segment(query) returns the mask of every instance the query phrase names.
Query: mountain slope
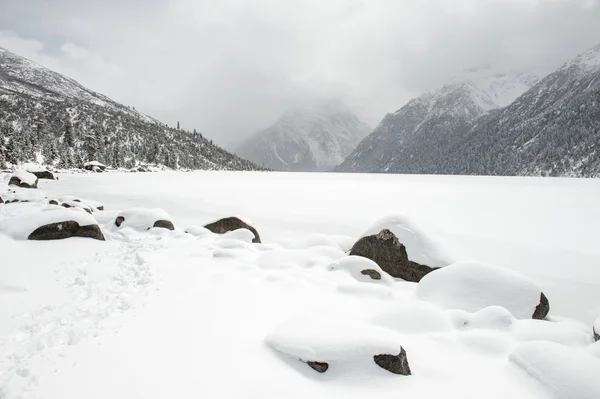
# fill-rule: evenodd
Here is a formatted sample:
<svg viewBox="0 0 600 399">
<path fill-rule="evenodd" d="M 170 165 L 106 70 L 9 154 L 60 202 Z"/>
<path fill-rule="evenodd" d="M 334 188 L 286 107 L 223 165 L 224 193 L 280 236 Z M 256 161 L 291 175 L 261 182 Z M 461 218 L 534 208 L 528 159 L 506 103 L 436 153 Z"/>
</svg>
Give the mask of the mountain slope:
<svg viewBox="0 0 600 399">
<path fill-rule="evenodd" d="M 564 65 L 543 79 L 509 106 L 478 121 L 469 134 L 447 148 L 447 157 L 433 164 L 431 168 L 443 173 L 465 174 L 518 175 L 534 175 L 600 177 L 600 43 Z"/>
<path fill-rule="evenodd" d="M 340 164 L 370 130 L 368 126 L 362 122 L 345 106 L 338 102 L 329 102 L 291 110 L 285 113 L 270 127 L 254 135 L 243 143 L 236 152 L 241 156 L 276 170 L 305 171 L 328 171 Z"/>
<path fill-rule="evenodd" d="M 0 168 L 6 162 L 13 164 L 29 161 L 41 162 L 63 167 L 79 166 L 85 161 L 96 160 L 114 167 L 132 167 L 141 163 L 157 164 L 173 168 L 242 170 L 260 169 L 256 165 L 227 152 L 199 134 L 171 128 L 152 118 L 84 87 L 73 80 L 8 51 L 0 47 Z"/>
<path fill-rule="evenodd" d="M 353 152 L 337 169 L 338 171 L 359 172 L 434 173 L 426 167 L 434 160 L 443 157 L 443 149 L 452 142 L 465 135 L 478 118 L 490 111 L 508 104 L 537 81 L 536 77 L 523 73 L 500 74 L 487 70 L 471 71 L 467 79 L 447 84 L 439 90 L 414 99 L 393 114 L 388 114 L 371 134 L 362 141 Z"/>
</svg>

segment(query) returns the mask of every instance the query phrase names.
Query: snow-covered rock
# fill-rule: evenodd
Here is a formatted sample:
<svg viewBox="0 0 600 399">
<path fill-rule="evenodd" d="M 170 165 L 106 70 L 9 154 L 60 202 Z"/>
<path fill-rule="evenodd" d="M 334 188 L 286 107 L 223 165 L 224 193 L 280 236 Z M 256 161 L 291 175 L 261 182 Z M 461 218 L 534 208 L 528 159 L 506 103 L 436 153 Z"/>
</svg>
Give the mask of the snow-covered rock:
<svg viewBox="0 0 600 399">
<path fill-rule="evenodd" d="M 595 322 L 593 326 L 593 330 L 594 338 L 596 341 L 600 341 L 600 317 L 598 317 Z"/>
<path fill-rule="evenodd" d="M 11 236 L 16 239 L 29 239 L 38 240 L 59 239 L 71 237 L 90 237 L 100 239 L 104 239 L 95 219 L 83 210 L 77 208 L 71 209 L 55 206 L 48 206 L 40 208 L 35 204 L 22 204 L 27 206 L 27 212 L 14 217 L 8 217 L 0 218 L 0 231 Z"/>
<path fill-rule="evenodd" d="M 536 379 L 546 390 L 552 399 L 595 399 L 600 398 L 600 380 L 599 376 L 600 360 L 582 350 L 578 350 L 562 345 L 550 342 L 538 341 L 533 341 L 518 345 L 510 356 L 510 361 L 524 371 L 532 378 Z"/>
<path fill-rule="evenodd" d="M 85 163 L 84 162 L 83 168 L 86 170 L 96 172 L 104 172 L 107 168 L 107 166 L 97 161 L 90 161 Z"/>
<path fill-rule="evenodd" d="M 293 358 L 306 362 L 326 363 L 330 368 L 339 367 L 349 368 L 362 367 L 367 367 L 375 361 L 375 357 L 379 355 L 389 355 L 394 358 L 403 352 L 407 374 L 411 374 L 406 359 L 406 354 L 402 348 L 401 343 L 402 339 L 400 335 L 386 328 L 359 323 L 329 319 L 317 320 L 311 317 L 296 317 L 282 323 L 266 337 L 266 343 L 274 349 Z"/>
<path fill-rule="evenodd" d="M 8 184 L 18 186 L 24 188 L 37 188 L 38 179 L 35 175 L 31 173 L 21 169 L 21 170 L 16 171 L 11 175 L 9 179 Z"/>
<path fill-rule="evenodd" d="M 285 113 L 270 127 L 254 135 L 245 141 L 239 148 L 237 152 L 242 157 L 276 170 L 311 171 L 329 171 L 341 163 L 344 159 L 370 131 L 370 127 L 358 119 L 349 108 L 338 102 L 324 102 L 291 110 Z"/>
<path fill-rule="evenodd" d="M 475 262 L 460 262 L 434 271 L 425 276 L 420 282 L 416 291 L 416 298 L 431 302 L 445 309 L 459 309 L 469 312 L 476 312 L 491 306 L 500 306 L 506 308 L 516 319 L 539 318 L 544 318 L 547 313 L 542 311 L 545 297 L 539 287 L 530 279 L 510 270 L 487 264 Z"/>
<path fill-rule="evenodd" d="M 261 243 L 260 235 L 256 229 L 249 223 L 237 217 L 227 217 L 208 224 L 204 226 L 207 229 L 216 234 L 222 234 L 239 229 L 246 229 L 252 232 L 254 236 L 252 242 L 257 243 Z"/>
<path fill-rule="evenodd" d="M 170 217 L 165 211 L 159 208 L 130 208 L 119 213 L 114 224 L 116 229 L 130 228 L 143 231 L 148 230 L 154 227 L 159 227 L 173 230 L 174 227 Z"/>
<path fill-rule="evenodd" d="M 350 255 L 350 256 L 341 258 L 331 262 L 328 268 L 333 271 L 340 271 L 348 274 L 358 281 L 363 282 L 390 284 L 395 281 L 373 261 L 363 257 Z"/>
<path fill-rule="evenodd" d="M 418 223 L 408 217 L 401 215 L 390 215 L 379 220 L 365 231 L 360 237 L 364 237 L 377 234 L 386 229 L 391 231 L 406 248 L 409 260 L 431 267 L 443 267 L 455 262 L 458 260 L 456 255 L 444 238 L 432 228 L 426 225 L 422 222 Z"/>
</svg>

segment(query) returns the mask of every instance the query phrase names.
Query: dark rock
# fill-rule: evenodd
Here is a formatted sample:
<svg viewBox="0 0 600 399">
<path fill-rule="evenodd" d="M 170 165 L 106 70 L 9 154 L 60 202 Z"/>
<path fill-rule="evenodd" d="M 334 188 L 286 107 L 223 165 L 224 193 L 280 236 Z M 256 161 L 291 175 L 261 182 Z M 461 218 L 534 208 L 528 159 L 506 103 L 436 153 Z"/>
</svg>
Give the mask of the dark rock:
<svg viewBox="0 0 600 399">
<path fill-rule="evenodd" d="M 172 222 L 167 220 L 157 220 L 153 225 L 153 227 L 158 228 L 164 228 L 170 230 L 174 230 L 174 226 Z"/>
<path fill-rule="evenodd" d="M 44 171 L 36 171 L 28 172 L 33 174 L 39 179 L 48 179 L 53 180 L 55 179 L 53 173 L 47 170 L 42 170 Z"/>
<path fill-rule="evenodd" d="M 63 222 L 53 223 L 39 227 L 28 236 L 28 240 L 47 240 L 64 239 L 72 237 L 86 237 L 104 241 L 105 239 L 98 225 L 92 225 L 80 226 L 76 221 L 65 221 Z"/>
<path fill-rule="evenodd" d="M 392 373 L 402 375 L 411 375 L 411 371 L 408 362 L 406 352 L 401 346 L 399 355 L 391 355 L 387 354 L 375 355 L 374 358 L 375 363 L 382 368 L 391 372 Z"/>
<path fill-rule="evenodd" d="M 427 274 L 436 269 L 428 266 L 419 264 L 408 259 L 406 248 L 390 230 L 385 229 L 376 235 L 363 237 L 356 242 L 350 251 L 350 255 L 361 256 L 372 260 L 379 265 L 381 269 L 394 277 L 403 279 L 407 281 L 418 282 Z"/>
<path fill-rule="evenodd" d="M 320 373 L 322 373 L 326 372 L 329 366 L 328 363 L 320 362 L 316 362 L 310 361 L 306 363 L 315 370 Z"/>
<path fill-rule="evenodd" d="M 381 274 L 377 271 L 373 269 L 367 269 L 361 271 L 361 274 L 366 275 L 367 275 L 373 279 L 376 280 L 381 280 Z"/>
<path fill-rule="evenodd" d="M 84 163 L 83 169 L 95 172 L 100 173 L 105 171 L 107 167 L 105 165 L 97 163 L 86 163 L 85 165 Z"/>
<path fill-rule="evenodd" d="M 51 205 L 59 205 L 58 201 L 54 200 L 50 200 L 49 203 Z"/>
<path fill-rule="evenodd" d="M 104 211 L 104 206 L 98 206 L 96 209 L 99 211 Z"/>
<path fill-rule="evenodd" d="M 78 199 L 74 199 L 73 202 L 80 202 L 82 201 Z"/>
<path fill-rule="evenodd" d="M 22 188 L 37 188 L 38 183 L 38 179 L 36 179 L 34 184 L 33 186 L 21 181 L 17 176 L 12 176 L 10 180 L 9 181 L 9 185 L 15 185 Z"/>
<path fill-rule="evenodd" d="M 2 197 L 0 195 L 0 204 L 4 203 L 4 201 Z"/>
<path fill-rule="evenodd" d="M 117 217 L 115 221 L 115 225 L 118 227 L 120 227 L 120 225 L 124 222 L 125 218 L 122 216 L 118 216 L 120 217 Z"/>
<path fill-rule="evenodd" d="M 593 333 L 595 341 L 600 341 L 600 331 L 596 331 L 595 327 L 594 329 L 593 327 Z"/>
<path fill-rule="evenodd" d="M 222 234 L 239 229 L 245 228 L 251 231 L 254 235 L 253 243 L 261 243 L 259 234 L 255 228 L 249 225 L 236 217 L 228 217 L 207 225 L 203 227 L 216 234 Z"/>
<path fill-rule="evenodd" d="M 544 319 L 547 315 L 548 314 L 550 309 L 549 302 L 547 298 L 544 294 L 545 293 L 541 293 L 540 300 L 540 302 L 536 308 L 532 316 L 533 319 Z"/>
</svg>

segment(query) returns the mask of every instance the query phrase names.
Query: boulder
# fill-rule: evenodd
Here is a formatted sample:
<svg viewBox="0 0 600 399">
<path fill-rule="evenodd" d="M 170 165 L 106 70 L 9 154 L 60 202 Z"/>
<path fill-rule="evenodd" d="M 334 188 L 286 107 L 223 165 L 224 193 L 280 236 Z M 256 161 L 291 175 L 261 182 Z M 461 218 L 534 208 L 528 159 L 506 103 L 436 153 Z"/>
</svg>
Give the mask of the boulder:
<svg viewBox="0 0 600 399">
<path fill-rule="evenodd" d="M 86 162 L 82 167 L 86 170 L 91 171 L 99 173 L 103 172 L 106 170 L 107 166 L 99 162 L 95 161 L 89 161 L 91 162 Z"/>
<path fill-rule="evenodd" d="M 417 298 L 435 304 L 444 309 L 458 309 L 468 312 L 474 313 L 491 306 L 500 306 L 506 309 L 517 319 L 544 319 L 550 310 L 549 301 L 538 286 L 531 279 L 511 270 L 488 264 L 477 262 L 459 262 L 434 271 L 423 278 L 420 282 L 415 293 Z"/>
<path fill-rule="evenodd" d="M 309 361 L 306 363 L 313 369 L 320 373 L 322 373 L 326 372 L 329 367 L 328 363 L 323 362 L 319 362 Z"/>
<path fill-rule="evenodd" d="M 227 217 L 229 218 L 224 218 L 217 221 L 204 226 L 207 229 L 216 234 L 222 234 L 239 229 L 246 229 L 251 231 L 254 235 L 253 243 L 261 243 L 259 234 L 255 228 L 246 223 L 240 219 L 236 217 Z"/>
<path fill-rule="evenodd" d="M 376 364 L 382 368 L 395 374 L 404 375 L 411 375 L 411 370 L 407 358 L 406 351 L 401 346 L 399 355 L 382 354 L 374 356 L 374 360 Z"/>
<path fill-rule="evenodd" d="M 157 220 L 153 225 L 154 228 L 164 228 L 170 230 L 174 230 L 175 228 L 172 222 L 168 220 Z"/>
<path fill-rule="evenodd" d="M 359 256 L 373 260 L 384 271 L 394 277 L 401 278 L 407 281 L 418 282 L 427 274 L 436 269 L 428 266 L 419 264 L 409 260 L 405 246 L 400 242 L 394 233 L 387 229 L 383 229 L 378 234 L 363 237 L 356 242 L 350 251 L 350 255 Z"/>
<path fill-rule="evenodd" d="M 2 197 L 0 195 L 0 204 L 4 203 L 4 201 Z"/>
<path fill-rule="evenodd" d="M 31 170 L 33 171 L 28 171 L 33 174 L 39 179 L 45 179 L 54 180 L 55 178 L 52 172 L 51 172 L 47 170 Z"/>
<path fill-rule="evenodd" d="M 79 201 L 69 201 L 61 203 L 63 204 L 60 205 L 65 208 L 80 208 L 87 212 L 87 213 L 92 214 L 92 208 L 83 203 Z"/>
<path fill-rule="evenodd" d="M 17 186 L 23 188 L 37 188 L 38 182 L 38 178 L 33 174 L 23 170 L 21 170 L 14 173 L 11 177 L 8 184 Z"/>
<path fill-rule="evenodd" d="M 104 241 L 105 239 L 98 225 L 87 225 L 81 226 L 75 221 L 66 221 L 62 222 L 53 223 L 41 226 L 34 230 L 28 237 L 29 240 L 49 240 L 64 239 L 72 237 L 86 237 Z"/>
<path fill-rule="evenodd" d="M 54 200 L 50 200 L 48 203 L 51 205 L 59 205 L 58 201 Z"/>
<path fill-rule="evenodd" d="M 600 341 L 600 317 L 597 318 L 592 329 L 595 341 Z"/>
</svg>

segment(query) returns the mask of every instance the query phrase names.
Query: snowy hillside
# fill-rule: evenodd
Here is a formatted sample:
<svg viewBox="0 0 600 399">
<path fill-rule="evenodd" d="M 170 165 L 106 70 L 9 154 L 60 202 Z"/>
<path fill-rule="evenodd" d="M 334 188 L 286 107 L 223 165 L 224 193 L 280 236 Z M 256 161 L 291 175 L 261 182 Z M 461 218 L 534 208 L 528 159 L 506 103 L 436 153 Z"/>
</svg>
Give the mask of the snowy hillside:
<svg viewBox="0 0 600 399">
<path fill-rule="evenodd" d="M 11 176 L 0 175 L 0 257 L 0 398 L 5 399 L 58 398 L 62 399 L 269 398 L 360 399 L 365 397 L 427 399 L 599 399 L 600 341 L 595 343 L 594 328 L 600 332 L 600 263 L 597 200 L 600 196 L 600 180 L 437 176 L 370 175 L 314 173 L 196 172 L 61 174 L 59 180 L 40 180 L 38 190 L 5 185 Z M 410 259 L 438 267 L 417 283 L 390 277 L 378 262 L 347 253 L 359 241 L 384 228 L 401 239 Z M 201 226 L 234 215 L 260 233 L 261 243 L 253 243 L 254 234 L 245 227 L 218 235 Z M 76 237 L 47 241 L 41 238 L 78 232 Z M 544 317 L 533 318 L 544 301 L 547 296 Z"/>
<path fill-rule="evenodd" d="M 463 137 L 478 118 L 490 111 L 507 105 L 538 81 L 532 74 L 520 73 L 499 73 L 487 67 L 470 71 L 459 79 L 443 87 L 439 90 L 414 99 L 393 114 L 388 114 L 371 134 L 364 139 L 336 170 L 346 172 L 384 172 L 407 173 L 428 173 L 433 172 L 425 167 L 430 161 L 443 157 L 443 147 Z"/>
<path fill-rule="evenodd" d="M 327 171 L 332 169 L 343 161 L 371 129 L 357 118 L 348 107 L 338 102 L 325 102 L 303 107 L 286 112 L 271 127 L 254 135 L 238 148 L 237 153 L 241 156 L 262 165 L 275 170 L 304 171 Z"/>
<path fill-rule="evenodd" d="M 7 162 L 13 164 L 31 161 L 63 167 L 81 166 L 85 161 L 96 160 L 113 167 L 133 167 L 141 163 L 163 165 L 172 168 L 244 170 L 252 170 L 258 167 L 227 152 L 199 134 L 171 128 L 158 121 L 131 108 L 117 103 L 106 97 L 90 90 L 69 78 L 54 72 L 0 47 L 0 168 Z"/>
</svg>

